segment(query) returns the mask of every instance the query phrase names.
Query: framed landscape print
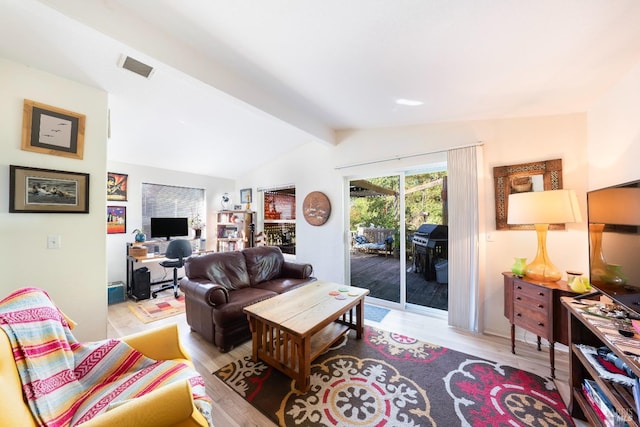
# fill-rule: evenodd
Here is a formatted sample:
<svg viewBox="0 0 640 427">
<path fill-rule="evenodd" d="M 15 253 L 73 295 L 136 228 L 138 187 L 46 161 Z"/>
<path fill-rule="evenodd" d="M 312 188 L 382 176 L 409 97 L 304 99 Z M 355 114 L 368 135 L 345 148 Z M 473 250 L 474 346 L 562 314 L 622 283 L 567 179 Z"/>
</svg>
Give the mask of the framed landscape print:
<svg viewBox="0 0 640 427">
<path fill-rule="evenodd" d="M 78 159 L 83 159 L 84 139 L 86 116 L 66 110 L 25 99 L 24 103 L 22 141 L 21 148 L 23 150 Z"/>
<path fill-rule="evenodd" d="M 119 234 L 126 233 L 126 206 L 107 206 L 107 234 Z"/>
<path fill-rule="evenodd" d="M 128 175 L 110 172 L 108 172 L 107 181 L 107 201 L 127 201 L 127 187 Z"/>
<path fill-rule="evenodd" d="M 89 174 L 10 165 L 10 186 L 9 191 L 10 195 L 9 212 L 16 213 L 20 212 L 27 213 L 89 213 Z"/>
</svg>

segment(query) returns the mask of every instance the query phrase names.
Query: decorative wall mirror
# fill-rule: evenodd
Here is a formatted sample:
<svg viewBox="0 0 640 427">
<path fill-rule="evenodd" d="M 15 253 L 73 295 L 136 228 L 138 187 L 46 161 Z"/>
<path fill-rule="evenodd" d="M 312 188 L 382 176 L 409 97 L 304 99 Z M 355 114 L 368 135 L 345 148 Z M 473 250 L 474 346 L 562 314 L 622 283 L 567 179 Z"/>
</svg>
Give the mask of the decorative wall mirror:
<svg viewBox="0 0 640 427">
<path fill-rule="evenodd" d="M 562 189 L 562 159 L 552 160 L 497 167 L 493 169 L 495 192 L 496 230 L 513 229 L 534 229 L 533 225 L 507 225 L 508 199 L 509 194 L 532 191 L 541 191 Z M 550 224 L 549 229 L 565 229 L 565 224 Z"/>
</svg>

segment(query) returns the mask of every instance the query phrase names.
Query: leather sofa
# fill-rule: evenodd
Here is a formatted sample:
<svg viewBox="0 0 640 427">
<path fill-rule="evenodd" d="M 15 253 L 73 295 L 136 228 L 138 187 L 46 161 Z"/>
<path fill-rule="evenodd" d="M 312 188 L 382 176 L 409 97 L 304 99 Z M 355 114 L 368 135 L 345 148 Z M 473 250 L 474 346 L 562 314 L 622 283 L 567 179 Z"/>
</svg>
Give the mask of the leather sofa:
<svg viewBox="0 0 640 427">
<path fill-rule="evenodd" d="M 311 264 L 286 261 L 279 247 L 264 246 L 244 249 L 240 251 L 212 253 L 188 258 L 185 263 L 185 275 L 180 282 L 180 288 L 185 295 L 186 313 L 187 322 L 191 329 L 216 346 L 223 352 L 227 352 L 235 346 L 250 339 L 251 335 L 247 318 L 243 311 L 244 307 L 299 287 L 315 280 L 311 275 L 313 270 Z"/>
</svg>

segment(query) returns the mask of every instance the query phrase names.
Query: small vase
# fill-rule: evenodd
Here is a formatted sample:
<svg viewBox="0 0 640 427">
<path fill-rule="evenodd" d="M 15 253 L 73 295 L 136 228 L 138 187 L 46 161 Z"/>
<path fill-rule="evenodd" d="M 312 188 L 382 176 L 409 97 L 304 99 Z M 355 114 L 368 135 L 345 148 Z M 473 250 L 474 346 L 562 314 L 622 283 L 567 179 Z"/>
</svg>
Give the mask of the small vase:
<svg viewBox="0 0 640 427">
<path fill-rule="evenodd" d="M 522 277 L 525 275 L 525 271 L 527 258 L 521 257 L 518 257 L 514 258 L 515 262 L 514 263 L 511 267 L 511 271 L 515 276 Z"/>
<path fill-rule="evenodd" d="M 195 234 L 195 239 L 200 239 L 201 237 L 201 231 L 203 230 L 199 229 L 196 229 L 194 230 Z"/>
<path fill-rule="evenodd" d="M 587 292 L 590 288 L 587 277 L 582 277 L 582 273 L 574 271 L 567 271 L 567 283 L 572 291 L 578 293 L 582 293 Z"/>
<path fill-rule="evenodd" d="M 146 236 L 144 233 L 140 232 L 138 232 L 135 236 L 135 241 L 140 243 L 141 242 L 145 242 L 146 240 Z"/>
</svg>

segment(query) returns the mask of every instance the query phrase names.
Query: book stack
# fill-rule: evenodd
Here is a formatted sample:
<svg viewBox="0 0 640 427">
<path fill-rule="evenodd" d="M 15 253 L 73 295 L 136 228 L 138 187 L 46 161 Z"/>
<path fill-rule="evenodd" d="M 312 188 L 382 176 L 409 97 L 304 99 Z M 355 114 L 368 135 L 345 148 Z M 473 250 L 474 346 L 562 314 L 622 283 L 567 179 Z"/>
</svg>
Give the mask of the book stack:
<svg viewBox="0 0 640 427">
<path fill-rule="evenodd" d="M 583 393 L 596 414 L 603 424 L 608 427 L 623 427 L 628 425 L 625 420 L 625 418 L 616 411 L 613 405 L 603 392 L 595 381 L 586 378 L 583 383 Z"/>
</svg>

